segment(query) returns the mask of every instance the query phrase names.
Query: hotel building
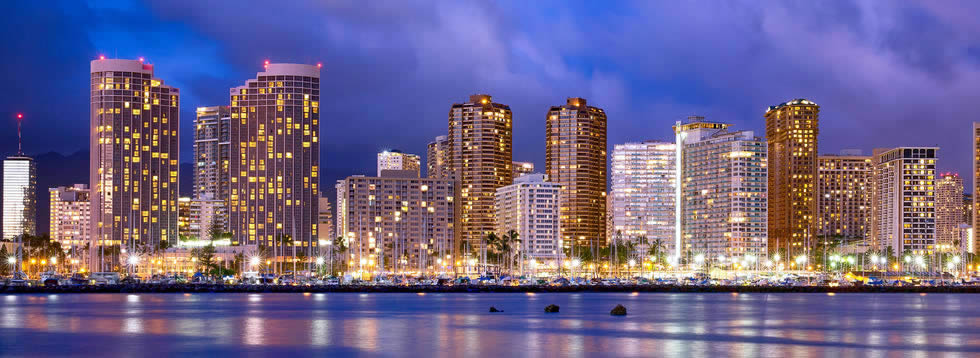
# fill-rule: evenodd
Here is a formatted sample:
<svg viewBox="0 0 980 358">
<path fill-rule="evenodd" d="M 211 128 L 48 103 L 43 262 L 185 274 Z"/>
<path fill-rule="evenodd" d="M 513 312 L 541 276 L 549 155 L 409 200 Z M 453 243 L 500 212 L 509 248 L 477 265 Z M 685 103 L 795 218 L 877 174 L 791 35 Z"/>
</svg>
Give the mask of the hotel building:
<svg viewBox="0 0 980 358">
<path fill-rule="evenodd" d="M 461 209 L 460 226 L 462 244 L 469 248 L 479 248 L 486 235 L 495 231 L 494 208 L 495 193 L 498 188 L 512 184 L 513 179 L 512 156 L 512 113 L 509 106 L 493 102 L 491 96 L 482 94 L 470 95 L 469 102 L 453 104 L 449 112 L 449 124 L 448 147 L 450 151 L 450 177 L 456 179 L 460 189 L 459 204 Z"/>
<path fill-rule="evenodd" d="M 404 153 L 399 150 L 391 150 L 378 153 L 377 158 L 377 176 L 381 176 L 383 171 L 387 170 L 410 171 L 414 173 L 416 177 L 420 176 L 420 159 L 418 155 Z"/>
<path fill-rule="evenodd" d="M 515 183 L 496 190 L 496 232 L 500 235 L 505 235 L 512 230 L 519 234 L 521 261 L 532 260 L 557 267 L 563 254 L 561 247 L 559 211 L 560 207 L 560 185 L 545 181 L 545 174 L 526 174 L 515 179 Z"/>
<path fill-rule="evenodd" d="M 900 147 L 892 149 L 875 149 L 873 157 L 874 173 L 872 197 L 872 247 L 878 250 L 890 249 L 896 255 L 902 255 L 906 250 L 923 251 L 932 250 L 936 244 L 935 170 L 938 147 Z"/>
<path fill-rule="evenodd" d="M 291 255 L 294 249 L 309 256 L 317 242 L 319 193 L 320 153 L 319 133 L 320 67 L 315 65 L 266 63 L 264 72 L 258 72 L 255 79 L 248 79 L 244 85 L 231 89 L 230 159 L 229 224 L 233 244 L 252 245 L 269 248 L 273 256 Z"/>
<path fill-rule="evenodd" d="M 444 179 L 450 177 L 450 170 L 449 166 L 451 160 L 450 156 L 451 152 L 448 147 L 449 144 L 447 136 L 437 136 L 434 141 L 428 144 L 427 153 L 427 177 L 434 179 Z"/>
<path fill-rule="evenodd" d="M 818 184 L 817 188 L 818 218 L 817 235 L 824 240 L 838 239 L 844 244 L 867 239 L 870 235 L 872 172 L 872 156 L 864 156 L 857 152 L 849 151 L 836 155 L 819 155 L 818 160 Z"/>
<path fill-rule="evenodd" d="M 530 174 L 534 172 L 534 164 L 531 162 L 520 162 L 514 161 L 516 162 L 512 162 L 513 172 L 513 178 L 517 178 L 525 174 Z"/>
<path fill-rule="evenodd" d="M 639 242 L 644 238 L 651 244 L 659 242 L 664 249 L 674 253 L 676 163 L 675 154 L 675 143 L 648 141 L 647 142 L 618 144 L 613 147 L 611 174 L 611 182 L 612 229 L 610 240 L 624 239 Z"/>
<path fill-rule="evenodd" d="M 980 203 L 977 199 L 980 194 L 980 122 L 974 122 L 972 128 L 972 169 L 972 193 L 973 197 L 972 199 L 971 224 L 972 228 L 980 228 L 980 207 Z M 974 245 L 974 254 L 980 254 L 980 245 Z"/>
<path fill-rule="evenodd" d="M 162 80 L 154 77 L 154 66 L 136 60 L 100 59 L 91 61 L 91 144 L 90 149 L 91 221 L 92 253 L 97 251 L 103 255 L 93 254 L 92 270 L 108 270 L 117 262 L 115 257 L 106 257 L 99 246 L 112 245 L 157 247 L 161 241 L 175 242 L 177 238 L 178 204 L 178 170 L 179 90 L 164 84 Z"/>
<path fill-rule="evenodd" d="M 797 99 L 778 105 L 769 107 L 765 115 L 766 121 L 766 136 L 768 143 L 768 164 L 769 246 L 771 250 L 784 250 L 789 257 L 807 253 L 815 244 L 817 217 L 817 147 L 819 107 L 815 102 L 804 99 Z"/>
<path fill-rule="evenodd" d="M 936 236 L 936 244 L 943 248 L 952 247 L 955 241 L 960 238 L 960 224 L 963 223 L 963 205 L 962 201 L 964 188 L 962 179 L 957 173 L 945 173 L 940 175 L 935 184 L 935 214 Z"/>
<path fill-rule="evenodd" d="M 36 192 L 37 171 L 35 160 L 20 153 L 6 158 L 3 162 L 3 217 L 2 238 L 8 240 L 13 240 L 23 234 L 36 235 L 36 207 L 37 203 Z"/>
<path fill-rule="evenodd" d="M 198 107 L 194 126 L 194 180 L 193 196 L 198 199 L 207 196 L 214 199 L 228 200 L 230 157 L 230 107 L 226 106 Z"/>
<path fill-rule="evenodd" d="M 50 238 L 54 241 L 61 243 L 63 249 L 71 246 L 82 246 L 89 242 L 90 238 L 91 205 L 89 198 L 90 192 L 86 184 L 75 184 L 74 186 L 49 188 L 50 210 L 50 224 L 49 228 Z"/>
<path fill-rule="evenodd" d="M 549 181 L 561 185 L 562 189 L 561 227 L 564 243 L 588 247 L 593 243 L 606 243 L 605 218 L 603 214 L 606 210 L 607 168 L 607 118 L 605 112 L 600 108 L 587 105 L 586 100 L 582 98 L 568 98 L 565 105 L 551 107 L 546 117 L 546 151 L 545 170 Z"/>
<path fill-rule="evenodd" d="M 737 263 L 746 265 L 757 262 L 767 255 L 767 148 L 764 139 L 755 136 L 753 131 L 728 131 L 730 124 L 706 121 L 703 117 L 693 116 L 685 123 L 678 123 L 673 127 L 678 141 L 680 157 L 675 160 L 681 164 L 676 171 L 681 174 L 679 223 L 683 253 L 689 258 L 693 255 L 703 255 L 711 260 L 719 260 L 720 264 Z"/>
<path fill-rule="evenodd" d="M 447 272 L 452 270 L 452 261 L 455 257 L 455 243 L 460 233 L 457 229 L 456 220 L 459 207 L 456 199 L 458 192 L 456 181 L 448 179 L 424 179 L 398 171 L 385 171 L 381 177 L 352 176 L 337 182 L 337 224 L 338 236 L 343 236 L 350 242 L 348 252 L 352 270 L 378 272 L 416 272 L 433 270 Z"/>
</svg>

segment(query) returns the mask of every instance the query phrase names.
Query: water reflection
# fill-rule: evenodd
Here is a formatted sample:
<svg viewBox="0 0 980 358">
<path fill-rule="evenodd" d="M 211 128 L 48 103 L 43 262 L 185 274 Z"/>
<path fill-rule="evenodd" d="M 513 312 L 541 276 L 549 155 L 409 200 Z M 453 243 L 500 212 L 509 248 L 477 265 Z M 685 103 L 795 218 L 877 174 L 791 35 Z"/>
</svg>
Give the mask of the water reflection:
<svg viewBox="0 0 980 358">
<path fill-rule="evenodd" d="M 104 356 L 125 356 L 142 347 L 154 346 L 154 355 L 198 353 L 212 355 L 292 353 L 312 349 L 314 353 L 361 354 L 393 356 L 528 356 L 532 357 L 613 355 L 618 356 L 703 355 L 770 356 L 921 356 L 946 353 L 965 356 L 980 354 L 980 308 L 971 295 L 775 294 L 708 294 L 592 293 L 570 294 L 314 294 L 242 294 L 0 295 L 0 347 L 12 355 L 68 355 L 80 352 L 100 352 Z M 629 316 L 610 317 L 609 310 L 618 303 L 628 306 Z M 542 307 L 553 303 L 562 307 L 559 314 L 545 314 Z M 486 311 L 492 305 L 506 312 L 491 314 Z"/>
</svg>

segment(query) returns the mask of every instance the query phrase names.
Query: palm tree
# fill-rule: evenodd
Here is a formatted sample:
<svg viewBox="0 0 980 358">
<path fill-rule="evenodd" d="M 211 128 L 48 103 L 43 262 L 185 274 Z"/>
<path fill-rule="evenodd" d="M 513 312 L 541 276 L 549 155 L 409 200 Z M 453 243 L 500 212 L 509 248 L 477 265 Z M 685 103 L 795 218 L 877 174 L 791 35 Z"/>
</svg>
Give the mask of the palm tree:
<svg viewBox="0 0 980 358">
<path fill-rule="evenodd" d="M 515 259 L 517 259 L 517 256 L 515 256 L 514 251 L 516 250 L 519 252 L 526 250 L 521 250 L 521 244 L 522 242 L 519 236 L 519 233 L 514 230 L 509 230 L 506 236 L 506 240 L 508 243 L 508 249 L 509 247 L 508 256 L 509 254 L 508 261 L 509 270 L 513 275 L 513 264 Z"/>
<path fill-rule="evenodd" d="M 492 232 L 487 234 L 484 238 L 483 244 L 481 248 L 482 252 L 482 268 L 481 276 L 485 274 L 487 270 L 487 260 L 493 257 L 494 254 L 492 249 L 496 249 L 499 244 L 500 238 L 494 233 Z"/>
</svg>

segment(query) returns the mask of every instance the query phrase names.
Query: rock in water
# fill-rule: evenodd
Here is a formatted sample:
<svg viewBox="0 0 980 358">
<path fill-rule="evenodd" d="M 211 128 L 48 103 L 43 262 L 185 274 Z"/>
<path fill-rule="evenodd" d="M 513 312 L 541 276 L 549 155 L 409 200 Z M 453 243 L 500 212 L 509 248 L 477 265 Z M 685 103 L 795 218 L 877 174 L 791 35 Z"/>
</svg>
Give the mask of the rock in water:
<svg viewBox="0 0 980 358">
<path fill-rule="evenodd" d="M 547 306 L 544 309 L 546 313 L 558 313 L 559 311 L 559 306 L 557 305 L 551 304 Z"/>
<path fill-rule="evenodd" d="M 498 310 L 496 307 L 492 306 L 491 306 L 489 310 L 489 312 L 493 313 L 502 312 L 503 312 L 502 310 Z"/>
<path fill-rule="evenodd" d="M 610 313 L 611 315 L 618 316 L 623 316 L 627 315 L 627 311 L 625 307 L 620 304 L 619 304 L 613 308 Z"/>
</svg>

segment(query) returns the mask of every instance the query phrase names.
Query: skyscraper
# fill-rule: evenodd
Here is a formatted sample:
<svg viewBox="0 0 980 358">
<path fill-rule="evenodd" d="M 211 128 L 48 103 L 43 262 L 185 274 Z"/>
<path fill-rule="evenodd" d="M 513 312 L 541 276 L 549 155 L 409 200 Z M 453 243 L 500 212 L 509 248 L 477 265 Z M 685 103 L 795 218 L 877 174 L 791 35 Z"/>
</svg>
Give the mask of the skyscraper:
<svg viewBox="0 0 980 358">
<path fill-rule="evenodd" d="M 332 244 L 332 241 L 336 238 L 333 217 L 333 212 L 329 198 L 321 196 L 319 199 L 318 230 L 318 236 L 319 240 L 328 241 Z"/>
<path fill-rule="evenodd" d="M 546 117 L 546 159 L 545 163 L 548 180 L 562 186 L 561 230 L 563 239 L 566 245 L 573 243 L 580 246 L 588 246 L 593 242 L 606 243 L 605 223 L 607 174 L 607 120 L 605 112 L 600 108 L 588 106 L 584 98 L 568 98 L 565 105 L 551 107 Z"/>
<path fill-rule="evenodd" d="M 74 245 L 82 246 L 88 243 L 90 239 L 90 233 L 91 209 L 88 186 L 84 184 L 76 184 L 71 187 L 63 187 L 49 188 L 50 206 L 50 216 L 49 231 L 51 239 L 60 243 L 64 249 Z"/>
<path fill-rule="evenodd" d="M 377 176 L 381 176 L 383 170 L 392 170 L 413 172 L 416 177 L 420 177 L 420 160 L 419 155 L 404 153 L 399 150 L 387 150 L 378 153 L 377 158 Z"/>
<path fill-rule="evenodd" d="M 935 184 L 935 209 L 936 245 L 943 245 L 951 247 L 960 237 L 960 231 L 959 226 L 962 222 L 963 218 L 963 181 L 957 173 L 943 173 L 938 179 Z"/>
<path fill-rule="evenodd" d="M 618 144 L 613 146 L 611 172 L 612 238 L 628 240 L 638 242 L 645 238 L 650 243 L 660 243 L 667 252 L 674 252 L 675 195 L 676 171 L 675 144 L 666 142 L 648 141 L 647 142 Z"/>
<path fill-rule="evenodd" d="M 840 155 L 818 155 L 818 185 L 817 189 L 818 217 L 817 235 L 826 240 L 841 239 L 843 244 L 870 237 L 872 172 L 872 158 L 856 152 L 847 152 Z"/>
<path fill-rule="evenodd" d="M 766 121 L 766 135 L 768 142 L 768 162 L 769 250 L 785 250 L 788 255 L 794 256 L 808 252 L 815 243 L 817 215 L 817 146 L 819 107 L 816 103 L 805 99 L 797 99 L 778 105 L 769 107 L 765 115 Z"/>
<path fill-rule="evenodd" d="M 515 161 L 512 163 L 513 171 L 513 176 L 515 180 L 522 175 L 526 174 L 530 174 L 534 172 L 534 164 L 531 162 L 519 162 Z"/>
<path fill-rule="evenodd" d="M 227 200 L 229 187 L 230 149 L 230 108 L 227 106 L 197 107 L 194 129 L 194 184 L 193 193 L 195 198 L 209 197 L 218 200 Z"/>
<path fill-rule="evenodd" d="M 23 234 L 36 235 L 36 207 L 37 203 L 36 192 L 37 171 L 36 164 L 32 158 L 19 153 L 13 156 L 7 157 L 3 162 L 3 238 L 9 240 Z"/>
<path fill-rule="evenodd" d="M 980 230 L 980 205 L 980 201 L 978 201 L 978 195 L 980 195 L 980 122 L 974 122 L 972 128 L 972 180 L 972 192 L 973 198 L 972 200 L 971 225 L 974 230 Z M 974 245 L 974 254 L 980 253 L 980 245 Z"/>
<path fill-rule="evenodd" d="M 154 77 L 154 66 L 136 60 L 100 59 L 91 62 L 91 129 L 90 170 L 92 229 L 92 270 L 110 269 L 117 259 L 99 248 L 112 245 L 157 247 L 161 241 L 177 242 L 178 170 L 179 90 Z"/>
<path fill-rule="evenodd" d="M 234 243 L 270 248 L 271 254 L 278 257 L 292 255 L 293 249 L 309 257 L 317 242 L 318 190 L 320 167 L 319 118 L 320 90 L 320 67 L 315 65 L 267 63 L 264 72 L 258 72 L 255 79 L 248 79 L 244 85 L 231 89 L 230 162 L 229 227 Z"/>
<path fill-rule="evenodd" d="M 449 124 L 448 147 L 450 151 L 450 177 L 458 181 L 460 189 L 460 204 L 461 210 L 460 226 L 462 243 L 469 248 L 479 248 L 487 234 L 495 231 L 494 208 L 495 193 L 497 189 L 512 183 L 512 113 L 509 106 L 493 102 L 490 95 L 479 94 L 470 96 L 469 102 L 453 104 L 449 112 Z"/>
<path fill-rule="evenodd" d="M 442 179 L 450 177 L 450 167 L 449 169 L 451 152 L 448 147 L 449 144 L 447 136 L 437 136 L 434 141 L 428 144 L 427 153 L 427 178 Z"/>
<path fill-rule="evenodd" d="M 562 255 L 560 242 L 559 199 L 560 185 L 545 181 L 545 174 L 526 174 L 514 180 L 514 184 L 498 188 L 496 194 L 496 231 L 503 236 L 513 229 L 519 235 L 522 256 L 521 262 L 529 259 L 558 267 Z"/>
<path fill-rule="evenodd" d="M 677 220 L 680 224 L 683 253 L 688 259 L 700 255 L 721 265 L 754 265 L 767 255 L 767 161 L 766 142 L 751 131 L 727 131 L 731 124 L 707 121 L 703 117 L 691 116 L 686 123 L 678 123 L 673 127 L 678 141 L 680 158 L 676 159 L 679 163 L 681 204 Z"/>
<path fill-rule="evenodd" d="M 889 249 L 897 256 L 908 250 L 921 251 L 932 250 L 936 244 L 935 172 L 938 147 L 900 147 L 892 149 L 875 149 L 873 157 L 874 175 L 872 198 L 872 247 L 877 250 Z"/>
</svg>

